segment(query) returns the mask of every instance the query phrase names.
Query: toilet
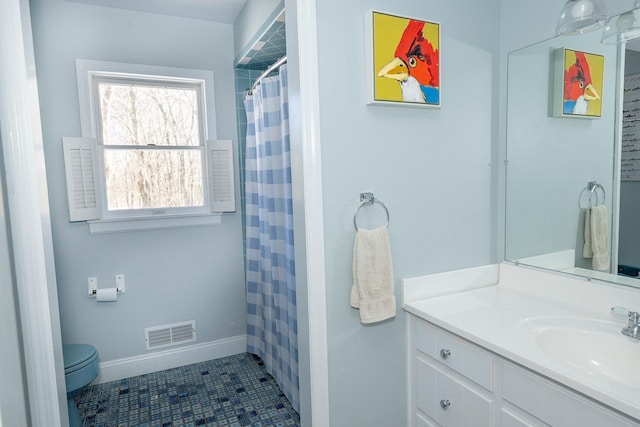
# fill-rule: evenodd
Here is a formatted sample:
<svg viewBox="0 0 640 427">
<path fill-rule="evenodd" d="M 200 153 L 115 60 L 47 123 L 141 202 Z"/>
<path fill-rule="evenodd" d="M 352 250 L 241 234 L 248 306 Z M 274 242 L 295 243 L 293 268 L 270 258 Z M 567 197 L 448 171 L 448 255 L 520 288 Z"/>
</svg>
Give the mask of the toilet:
<svg viewBox="0 0 640 427">
<path fill-rule="evenodd" d="M 68 407 L 70 427 L 82 427 L 82 421 L 73 397 L 81 390 L 92 382 L 98 376 L 99 370 L 97 350 L 93 346 L 86 344 L 63 344 L 63 355 L 65 371 L 65 379 L 68 402 Z"/>
</svg>

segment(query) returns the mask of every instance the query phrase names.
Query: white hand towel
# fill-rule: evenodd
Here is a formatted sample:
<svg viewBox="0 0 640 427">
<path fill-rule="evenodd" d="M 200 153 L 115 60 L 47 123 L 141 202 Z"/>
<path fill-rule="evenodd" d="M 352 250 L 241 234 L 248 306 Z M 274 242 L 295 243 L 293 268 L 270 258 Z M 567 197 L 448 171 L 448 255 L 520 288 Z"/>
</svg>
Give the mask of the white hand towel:
<svg viewBox="0 0 640 427">
<path fill-rule="evenodd" d="M 591 246 L 593 254 L 592 263 L 592 268 L 595 270 L 608 270 L 610 267 L 609 244 L 608 219 L 607 210 L 605 205 L 601 205 L 591 208 L 591 216 L 590 220 L 591 228 Z"/>
<path fill-rule="evenodd" d="M 591 243 L 592 245 L 591 228 L 591 208 L 585 209 L 584 230 L 584 235 L 583 258 L 592 258 L 593 256 L 592 248 Z"/>
<path fill-rule="evenodd" d="M 360 310 L 360 318 L 362 323 L 374 323 L 394 317 L 396 313 L 396 305 L 394 291 L 393 270 L 388 233 L 386 227 L 382 227 L 372 230 L 362 229 L 356 232 L 353 256 L 353 284 L 351 290 L 351 306 Z"/>
</svg>

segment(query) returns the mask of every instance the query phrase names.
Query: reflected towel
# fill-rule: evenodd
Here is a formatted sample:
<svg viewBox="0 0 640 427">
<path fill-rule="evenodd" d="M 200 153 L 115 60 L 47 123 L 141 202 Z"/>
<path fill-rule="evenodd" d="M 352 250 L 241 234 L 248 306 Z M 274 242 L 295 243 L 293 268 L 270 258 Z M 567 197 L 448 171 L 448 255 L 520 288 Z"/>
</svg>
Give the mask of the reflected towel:
<svg viewBox="0 0 640 427">
<path fill-rule="evenodd" d="M 610 267 L 609 244 L 608 217 L 607 210 L 605 205 L 600 205 L 595 207 L 591 208 L 590 219 L 591 231 L 591 247 L 593 255 L 592 262 L 592 268 L 595 270 L 608 270 Z"/>
<path fill-rule="evenodd" d="M 583 258 L 592 258 L 593 256 L 591 241 L 591 208 L 585 209 L 584 230 L 584 235 Z"/>
<path fill-rule="evenodd" d="M 382 321 L 394 317 L 396 313 L 396 305 L 394 293 L 393 270 L 387 227 L 381 227 L 373 230 L 362 229 L 356 232 L 353 256 L 353 284 L 351 290 L 351 306 L 360 310 L 360 318 L 362 323 L 372 323 Z"/>
</svg>

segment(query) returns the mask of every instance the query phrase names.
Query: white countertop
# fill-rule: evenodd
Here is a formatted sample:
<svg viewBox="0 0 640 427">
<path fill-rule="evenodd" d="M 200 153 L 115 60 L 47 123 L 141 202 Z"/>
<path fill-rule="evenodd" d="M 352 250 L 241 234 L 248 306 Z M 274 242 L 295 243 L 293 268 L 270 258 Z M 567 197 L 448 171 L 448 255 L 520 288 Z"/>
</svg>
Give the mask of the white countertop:
<svg viewBox="0 0 640 427">
<path fill-rule="evenodd" d="M 609 286 L 508 264 L 503 264 L 403 280 L 404 309 L 409 312 L 500 355 L 640 420 L 640 388 L 619 383 L 575 367 L 544 352 L 536 343 L 529 325 L 531 320 L 545 316 L 558 316 L 564 319 L 590 319 L 616 331 L 626 325 L 626 319 L 613 317 L 610 313 L 611 306 L 625 306 L 632 310 L 640 310 L 640 291 L 618 286 Z M 455 293 L 444 295 L 447 289 L 452 289 Z M 620 334 L 621 339 L 637 342 Z"/>
</svg>

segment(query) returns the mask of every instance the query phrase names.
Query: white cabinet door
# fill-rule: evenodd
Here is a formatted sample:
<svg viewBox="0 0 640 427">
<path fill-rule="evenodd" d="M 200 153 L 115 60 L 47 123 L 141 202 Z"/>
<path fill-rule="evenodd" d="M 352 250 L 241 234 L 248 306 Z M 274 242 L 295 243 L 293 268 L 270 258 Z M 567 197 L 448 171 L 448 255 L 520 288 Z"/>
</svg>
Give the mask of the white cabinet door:
<svg viewBox="0 0 640 427">
<path fill-rule="evenodd" d="M 580 396 L 561 386 L 554 384 L 540 376 L 521 367 L 504 361 L 503 370 L 503 399 L 552 426 L 575 427 L 629 427 L 639 425 L 602 407 L 595 402 Z"/>
<path fill-rule="evenodd" d="M 426 418 L 421 414 L 417 413 L 415 415 L 415 420 L 413 425 L 416 427 L 440 427 L 436 422 Z"/>
<path fill-rule="evenodd" d="M 417 410 L 422 412 L 443 427 L 488 427 L 492 425 L 492 400 L 488 398 L 420 358 L 416 358 L 416 375 L 414 381 L 416 381 L 416 402 Z"/>
<path fill-rule="evenodd" d="M 466 377 L 490 391 L 493 391 L 493 363 L 494 359 L 490 353 L 481 350 L 459 338 L 437 329 L 425 322 L 416 319 L 415 330 L 416 349 Z"/>
<path fill-rule="evenodd" d="M 546 427 L 549 425 L 544 423 L 539 420 L 536 420 L 531 417 L 518 414 L 515 411 L 508 408 L 501 408 L 500 415 L 501 420 L 500 425 L 502 427 Z"/>
</svg>

